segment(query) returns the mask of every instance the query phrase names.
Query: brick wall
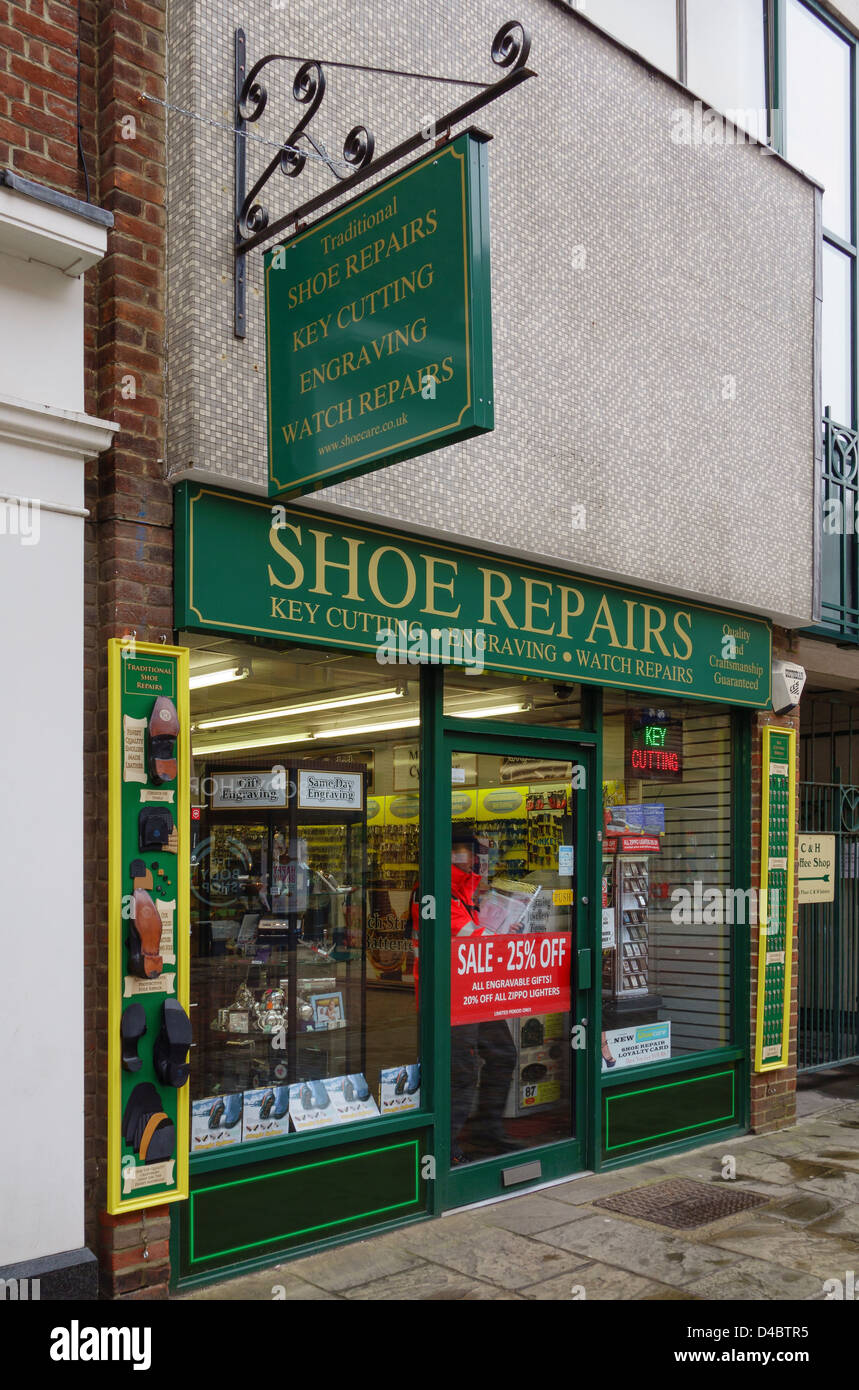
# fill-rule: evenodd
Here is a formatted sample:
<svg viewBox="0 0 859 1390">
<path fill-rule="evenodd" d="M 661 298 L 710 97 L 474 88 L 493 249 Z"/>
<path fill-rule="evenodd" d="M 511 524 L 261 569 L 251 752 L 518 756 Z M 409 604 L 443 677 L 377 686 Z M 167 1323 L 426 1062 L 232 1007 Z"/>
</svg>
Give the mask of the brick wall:
<svg viewBox="0 0 859 1390">
<path fill-rule="evenodd" d="M 798 909 L 795 890 L 791 982 L 789 1066 L 775 1071 L 751 1073 L 751 1101 L 750 1122 L 753 1132 L 762 1133 L 782 1128 L 794 1123 L 796 1115 L 796 1089 L 798 934 Z M 761 864 L 761 819 L 763 774 L 762 757 L 762 732 L 765 727 L 788 727 L 796 729 L 798 743 L 800 714 L 798 710 L 786 717 L 758 712 L 753 723 L 751 775 L 752 779 L 751 816 L 752 834 L 752 885 L 759 891 Z M 756 929 L 751 931 L 750 968 L 750 1066 L 754 1065 L 756 1028 L 758 949 L 758 934 Z M 776 659 L 796 659 L 788 633 L 775 629 L 772 653 Z M 794 855 L 797 826 L 794 822 Z M 798 781 L 798 756 L 795 775 Z"/>
<path fill-rule="evenodd" d="M 79 14 L 88 8 L 77 0 L 0 0 L 0 163 L 25 177 L 80 198 L 86 198 L 86 181 L 78 150 L 78 103 L 80 99 L 83 150 L 91 170 L 95 159 L 93 120 L 94 95 L 91 47 L 84 52 L 84 34 L 81 27 L 81 80 L 78 92 L 78 68 Z"/>
<path fill-rule="evenodd" d="M 172 491 L 163 479 L 164 427 L 166 198 L 165 111 L 140 100 L 141 91 L 165 99 L 166 0 L 122 0 L 122 4 L 81 3 L 83 48 L 90 54 L 98 95 L 94 140 L 97 156 L 93 199 L 114 214 L 115 223 L 99 273 L 87 342 L 92 411 L 121 425 L 112 449 L 88 467 L 87 504 L 93 516 L 87 526 L 86 755 L 93 792 L 85 808 L 86 897 L 85 914 L 87 1106 L 87 1244 L 100 1255 L 102 1295 L 134 1298 L 167 1296 L 169 1209 L 105 1217 L 107 1026 L 107 849 L 106 644 L 109 637 L 135 632 L 139 641 L 172 641 Z"/>
</svg>

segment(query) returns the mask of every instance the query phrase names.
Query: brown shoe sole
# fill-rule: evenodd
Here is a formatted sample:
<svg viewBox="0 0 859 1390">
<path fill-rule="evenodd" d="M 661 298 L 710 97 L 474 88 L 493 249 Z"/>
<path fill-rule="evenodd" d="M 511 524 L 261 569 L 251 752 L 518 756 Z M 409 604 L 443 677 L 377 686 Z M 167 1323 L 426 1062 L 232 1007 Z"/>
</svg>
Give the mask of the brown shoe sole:
<svg viewBox="0 0 859 1390">
<path fill-rule="evenodd" d="M 156 906 L 149 894 L 143 890 L 136 890 L 133 894 L 134 913 L 133 928 L 140 942 L 145 978 L 154 978 L 160 974 L 163 962 L 159 954 L 162 928 L 161 919 Z"/>
</svg>

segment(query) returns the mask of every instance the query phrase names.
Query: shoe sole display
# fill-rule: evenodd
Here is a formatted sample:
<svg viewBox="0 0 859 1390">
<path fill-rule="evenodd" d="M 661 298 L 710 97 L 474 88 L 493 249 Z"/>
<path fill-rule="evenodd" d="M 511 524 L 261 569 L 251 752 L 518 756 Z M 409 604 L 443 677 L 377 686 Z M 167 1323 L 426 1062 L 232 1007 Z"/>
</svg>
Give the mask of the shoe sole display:
<svg viewBox="0 0 859 1390">
<path fill-rule="evenodd" d="M 130 1095 L 123 1115 L 122 1134 L 125 1141 L 137 1154 L 144 1163 L 155 1163 L 171 1157 L 175 1150 L 176 1136 L 174 1124 L 164 1110 L 158 1090 L 152 1083 L 144 1082 L 135 1086 Z"/>
<path fill-rule="evenodd" d="M 174 780 L 177 775 L 176 739 L 180 731 L 179 719 L 174 704 L 168 697 L 161 696 L 156 699 L 149 723 L 149 767 L 151 779 L 158 784 Z"/>
<path fill-rule="evenodd" d="M 140 1038 L 145 1034 L 147 1026 L 144 1008 L 141 1003 L 137 1002 L 130 1005 L 122 1014 L 120 1026 L 121 1042 L 121 1062 L 124 1069 L 129 1072 L 138 1072 L 142 1066 L 142 1059 L 138 1056 L 137 1047 Z"/>
<path fill-rule="evenodd" d="M 162 1006 L 161 1028 L 155 1043 L 153 1057 L 156 1074 L 163 1085 L 179 1088 L 187 1082 L 191 1065 L 186 1061 L 192 1038 L 191 1023 L 181 1004 L 176 999 L 166 999 Z"/>
<path fill-rule="evenodd" d="M 132 896 L 134 911 L 128 940 L 129 950 L 129 967 L 132 974 L 147 979 L 155 978 L 161 973 L 163 962 L 159 953 L 161 940 L 162 924 L 156 905 L 148 893 L 143 890 L 136 890 Z"/>
</svg>

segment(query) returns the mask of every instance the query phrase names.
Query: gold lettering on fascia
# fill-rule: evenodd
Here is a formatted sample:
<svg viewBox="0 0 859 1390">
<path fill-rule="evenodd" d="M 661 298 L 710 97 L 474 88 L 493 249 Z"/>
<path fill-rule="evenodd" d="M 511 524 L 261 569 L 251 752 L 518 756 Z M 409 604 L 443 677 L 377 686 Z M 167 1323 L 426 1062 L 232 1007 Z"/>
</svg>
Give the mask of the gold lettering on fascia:
<svg viewBox="0 0 859 1390">
<path fill-rule="evenodd" d="M 692 611 L 680 609 L 671 614 L 658 604 L 603 592 L 588 604 L 581 589 L 550 579 L 512 573 L 498 567 L 477 565 L 483 590 L 478 624 L 489 629 L 487 654 L 554 662 L 557 648 L 539 638 L 582 642 L 576 653 L 580 668 L 692 684 L 692 676 L 674 663 L 686 663 L 693 657 Z M 268 563 L 269 586 L 280 592 L 305 588 L 309 594 L 348 600 L 367 608 L 365 621 L 332 604 L 333 625 L 372 633 L 375 621 L 387 624 L 404 609 L 417 607 L 422 614 L 453 620 L 462 617 L 463 603 L 456 590 L 463 581 L 459 561 L 425 552 L 412 553 L 389 540 L 374 546 L 371 540 L 283 522 L 268 533 L 273 558 Z M 281 604 L 271 615 L 297 620 L 292 609 Z M 336 583 L 343 591 L 335 595 L 330 587 Z M 379 605 L 371 614 L 367 604 Z M 516 640 L 505 634 L 521 634 Z"/>
</svg>

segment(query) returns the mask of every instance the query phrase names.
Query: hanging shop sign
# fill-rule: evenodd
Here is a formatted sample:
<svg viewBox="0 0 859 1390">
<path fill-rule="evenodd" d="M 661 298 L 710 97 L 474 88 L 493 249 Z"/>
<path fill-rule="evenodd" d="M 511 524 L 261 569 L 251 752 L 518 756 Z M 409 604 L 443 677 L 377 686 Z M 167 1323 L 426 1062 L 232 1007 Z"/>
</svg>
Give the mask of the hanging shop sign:
<svg viewBox="0 0 859 1390">
<path fill-rule="evenodd" d="M 271 496 L 295 496 L 493 429 L 487 155 L 484 141 L 468 131 L 265 255 L 269 488 Z"/>
<path fill-rule="evenodd" d="M 789 1065 L 791 980 L 793 937 L 796 787 L 795 777 L 796 735 L 795 729 L 766 727 L 762 732 L 761 874 L 760 878 L 755 1071 L 766 1071 Z"/>
<path fill-rule="evenodd" d="M 836 836 L 831 834 L 819 835 L 812 834 L 799 836 L 797 858 L 797 899 L 798 903 L 821 902 L 834 902 L 835 892 Z"/>
<path fill-rule="evenodd" d="M 188 1194 L 188 1086 L 191 1027 L 189 1019 L 189 741 L 188 649 L 112 640 L 108 644 L 109 735 L 109 943 L 108 1012 L 109 1040 L 107 1210 L 113 1214 L 185 1199 Z"/>
<path fill-rule="evenodd" d="M 765 621 L 461 548 L 238 495 L 210 487 L 182 483 L 177 489 L 176 625 L 180 628 L 224 630 L 369 652 L 385 663 L 393 659 L 391 633 L 403 634 L 423 655 L 456 665 L 466 651 L 465 671 L 479 653 L 481 667 L 569 682 L 581 682 L 765 708 L 770 704 L 771 630 Z"/>
</svg>

